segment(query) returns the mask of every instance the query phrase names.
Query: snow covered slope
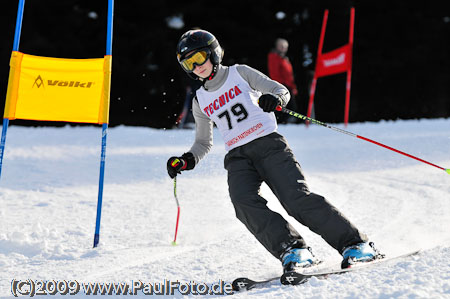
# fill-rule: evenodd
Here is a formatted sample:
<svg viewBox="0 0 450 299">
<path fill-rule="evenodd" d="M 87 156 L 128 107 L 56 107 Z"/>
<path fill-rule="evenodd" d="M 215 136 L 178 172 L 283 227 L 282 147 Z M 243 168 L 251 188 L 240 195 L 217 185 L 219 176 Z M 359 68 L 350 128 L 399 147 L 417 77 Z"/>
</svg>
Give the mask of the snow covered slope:
<svg viewBox="0 0 450 299">
<path fill-rule="evenodd" d="M 161 130 L 131 127 L 110 128 L 108 136 L 100 247 L 92 249 L 96 212 L 99 169 L 101 127 L 28 128 L 11 126 L 8 131 L 0 188 L 0 298 L 12 298 L 11 282 L 23 280 L 116 283 L 124 282 L 163 283 L 167 280 L 187 285 L 191 281 L 200 284 L 227 283 L 240 276 L 264 279 L 281 273 L 281 264 L 263 248 L 234 216 L 234 211 L 228 196 L 226 172 L 223 168 L 224 145 L 216 130 L 213 151 L 192 171 L 183 173 L 178 180 L 178 197 L 182 206 L 177 246 L 172 246 L 177 211 L 173 193 L 173 182 L 166 174 L 166 161 L 172 155 L 180 155 L 189 149 L 195 133 L 189 130 Z M 319 126 L 283 125 L 278 129 L 288 140 L 305 172 L 311 190 L 325 196 L 374 241 L 378 248 L 389 256 L 421 248 L 425 251 L 419 256 L 324 280 L 314 279 L 298 287 L 281 286 L 275 283 L 266 288 L 234 295 L 239 298 L 249 297 L 260 298 L 410 298 L 450 298 L 450 176 L 443 171 L 355 138 Z M 444 167 L 450 168 L 450 119 L 350 124 L 347 130 L 383 143 Z M 340 263 L 340 256 L 319 237 L 297 223 L 292 222 L 320 258 L 331 264 Z M 269 201 L 269 206 L 291 220 L 282 210 L 267 186 L 263 184 L 262 193 Z M 76 297 L 88 296 L 81 288 Z M 141 290 L 133 298 L 146 297 Z M 21 292 L 28 293 L 26 285 Z M 176 291 L 174 297 L 182 297 Z"/>
</svg>

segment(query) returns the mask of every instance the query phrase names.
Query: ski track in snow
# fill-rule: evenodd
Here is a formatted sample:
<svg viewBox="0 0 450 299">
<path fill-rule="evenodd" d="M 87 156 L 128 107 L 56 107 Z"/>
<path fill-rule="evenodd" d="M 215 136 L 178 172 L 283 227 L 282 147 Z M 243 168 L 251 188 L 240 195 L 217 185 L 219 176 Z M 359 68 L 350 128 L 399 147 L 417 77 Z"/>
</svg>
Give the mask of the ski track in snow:
<svg viewBox="0 0 450 299">
<path fill-rule="evenodd" d="M 183 173 L 178 180 L 177 193 L 182 208 L 176 247 L 172 245 L 177 211 L 173 193 L 173 181 L 166 175 L 166 160 L 173 155 L 180 155 L 189 149 L 195 136 L 192 130 L 162 130 L 121 126 L 109 129 L 106 154 L 106 167 L 100 240 L 99 248 L 92 249 L 97 204 L 101 127 L 34 128 L 13 126 L 8 129 L 0 188 L 0 298 L 13 298 L 11 283 L 12 279 L 55 280 L 76 280 L 80 282 L 125 282 L 138 281 L 160 283 L 165 280 L 211 284 L 246 276 L 257 281 L 281 274 L 281 264 L 262 247 L 236 218 L 228 194 L 226 172 L 223 168 L 224 145 L 216 129 L 212 152 L 192 171 Z M 300 286 L 283 286 L 275 282 L 264 288 L 233 294 L 238 298 L 450 298 L 450 177 L 443 171 L 363 141 L 318 126 L 282 125 L 278 130 L 286 137 L 302 167 L 311 190 L 325 196 L 369 237 L 381 251 L 389 256 L 422 249 L 418 256 L 380 264 L 367 269 L 321 279 L 314 278 Z M 345 129 L 385 144 L 444 167 L 450 167 L 450 119 L 435 119 L 351 124 Z M 298 223 L 285 213 L 267 186 L 263 184 L 261 191 L 271 209 L 279 212 L 293 224 L 327 266 L 340 263 L 340 255 L 320 238 Z M 75 297 L 91 297 L 80 291 Z M 174 295 L 154 297 L 183 297 L 179 292 Z M 149 297 L 140 293 L 132 298 Z"/>
</svg>

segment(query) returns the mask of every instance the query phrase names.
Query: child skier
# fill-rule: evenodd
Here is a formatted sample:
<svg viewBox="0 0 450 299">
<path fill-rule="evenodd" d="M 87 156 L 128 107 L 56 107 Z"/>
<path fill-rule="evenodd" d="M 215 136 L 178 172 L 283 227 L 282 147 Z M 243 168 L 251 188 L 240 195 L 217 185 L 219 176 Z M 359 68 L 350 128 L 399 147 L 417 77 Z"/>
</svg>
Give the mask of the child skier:
<svg viewBox="0 0 450 299">
<path fill-rule="evenodd" d="M 266 200 L 260 196 L 259 192 L 262 182 L 266 183 L 274 193 L 288 214 L 320 236 L 343 256 L 342 267 L 346 268 L 355 263 L 371 261 L 379 257 L 379 253 L 363 234 L 333 206 L 323 197 L 309 191 L 302 170 L 285 138 L 277 132 L 277 124 L 273 111 L 280 105 L 285 107 L 290 98 L 289 89 L 249 66 L 237 64 L 229 67 L 222 65 L 223 51 L 214 35 L 204 30 L 190 30 L 182 35 L 177 46 L 177 58 L 182 68 L 190 77 L 202 81 L 202 86 L 197 91 L 193 103 L 193 113 L 196 125 L 196 137 L 191 149 L 180 157 L 170 157 L 167 163 L 168 175 L 173 178 L 182 171 L 193 169 L 212 147 L 213 121 L 222 135 L 227 152 L 224 162 L 228 175 L 229 192 L 237 217 L 269 252 L 281 261 L 284 273 L 320 263 L 298 232 L 280 215 L 270 210 L 266 205 Z"/>
</svg>

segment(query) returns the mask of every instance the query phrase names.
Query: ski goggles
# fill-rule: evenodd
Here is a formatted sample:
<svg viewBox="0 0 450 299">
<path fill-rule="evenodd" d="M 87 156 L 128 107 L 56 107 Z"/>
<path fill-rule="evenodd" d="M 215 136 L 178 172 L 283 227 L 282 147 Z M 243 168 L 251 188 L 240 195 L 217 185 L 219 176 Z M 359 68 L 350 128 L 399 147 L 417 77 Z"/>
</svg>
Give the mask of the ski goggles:
<svg viewBox="0 0 450 299">
<path fill-rule="evenodd" d="M 194 71 L 196 65 L 199 66 L 205 64 L 210 57 L 211 53 L 208 49 L 204 49 L 196 52 L 192 54 L 188 57 L 180 61 L 179 61 L 182 67 L 185 71 L 190 73 Z"/>
</svg>

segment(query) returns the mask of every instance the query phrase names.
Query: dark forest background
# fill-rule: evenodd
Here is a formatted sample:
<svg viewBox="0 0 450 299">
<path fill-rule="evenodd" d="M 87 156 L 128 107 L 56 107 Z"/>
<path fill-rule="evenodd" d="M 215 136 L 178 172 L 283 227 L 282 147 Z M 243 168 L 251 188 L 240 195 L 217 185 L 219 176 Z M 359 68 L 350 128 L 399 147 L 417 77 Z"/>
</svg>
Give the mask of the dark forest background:
<svg viewBox="0 0 450 299">
<path fill-rule="evenodd" d="M 290 43 L 288 55 L 293 65 L 299 91 L 298 112 L 306 114 L 308 98 L 324 10 L 330 9 L 323 53 L 348 43 L 350 7 L 356 7 L 354 38 L 350 122 L 446 117 L 450 117 L 450 10 L 447 1 L 334 1 L 270 0 L 246 1 L 210 1 L 116 0 L 114 14 L 113 65 L 110 116 L 110 125 L 135 125 L 159 128 L 173 128 L 182 109 L 189 80 L 178 64 L 175 55 L 176 44 L 182 33 L 194 27 L 199 27 L 212 32 L 225 50 L 224 65 L 247 64 L 267 74 L 267 55 L 277 37 L 286 38 Z M 69 58 L 86 58 L 103 57 L 106 46 L 107 0 L 26 0 L 20 48 L 23 53 L 43 56 Z M 335 123 L 343 122 L 345 94 L 345 73 L 318 79 L 315 101 L 315 117 L 321 121 Z M 3 0 L 0 13 L 0 94 L 5 98 L 9 69 L 9 60 L 13 42 L 18 0 Z M 12 124 L 37 125 L 53 125 L 48 123 L 40 123 L 16 120 Z M 183 21 L 181 29 L 168 24 L 174 18 Z M 0 108 L 3 112 L 4 100 L 0 100 Z"/>
</svg>

